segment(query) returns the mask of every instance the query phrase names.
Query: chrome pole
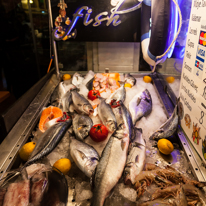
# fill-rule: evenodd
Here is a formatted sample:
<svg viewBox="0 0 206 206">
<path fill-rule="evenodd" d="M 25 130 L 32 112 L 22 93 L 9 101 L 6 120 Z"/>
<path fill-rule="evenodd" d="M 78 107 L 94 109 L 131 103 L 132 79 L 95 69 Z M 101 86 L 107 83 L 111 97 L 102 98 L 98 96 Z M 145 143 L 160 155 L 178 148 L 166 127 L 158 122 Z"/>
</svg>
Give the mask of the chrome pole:
<svg viewBox="0 0 206 206">
<path fill-rule="evenodd" d="M 52 15 L 51 2 L 52 1 L 48 0 L 48 7 L 49 21 L 50 27 L 51 29 L 50 34 L 49 34 L 53 45 L 54 59 L 56 71 L 57 78 L 60 78 L 59 66 L 58 61 L 57 50 L 56 43 L 53 38 L 52 36 L 52 32 L 51 32 L 53 29 L 53 20 Z"/>
</svg>

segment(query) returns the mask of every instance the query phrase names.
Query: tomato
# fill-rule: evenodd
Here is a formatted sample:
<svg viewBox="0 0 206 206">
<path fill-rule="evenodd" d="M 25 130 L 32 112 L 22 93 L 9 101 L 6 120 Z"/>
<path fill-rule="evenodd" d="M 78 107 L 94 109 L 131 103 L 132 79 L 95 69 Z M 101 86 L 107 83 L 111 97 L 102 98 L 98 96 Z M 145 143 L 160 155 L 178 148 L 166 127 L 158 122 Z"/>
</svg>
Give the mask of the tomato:
<svg viewBox="0 0 206 206">
<path fill-rule="evenodd" d="M 88 98 L 93 101 L 94 100 L 98 98 L 99 95 L 100 97 L 100 94 L 98 90 L 90 90 L 88 94 Z"/>
<path fill-rule="evenodd" d="M 90 130 L 89 134 L 92 140 L 96 142 L 99 142 L 104 141 L 107 137 L 108 133 L 108 129 L 102 124 L 97 124 L 93 126 Z"/>
</svg>

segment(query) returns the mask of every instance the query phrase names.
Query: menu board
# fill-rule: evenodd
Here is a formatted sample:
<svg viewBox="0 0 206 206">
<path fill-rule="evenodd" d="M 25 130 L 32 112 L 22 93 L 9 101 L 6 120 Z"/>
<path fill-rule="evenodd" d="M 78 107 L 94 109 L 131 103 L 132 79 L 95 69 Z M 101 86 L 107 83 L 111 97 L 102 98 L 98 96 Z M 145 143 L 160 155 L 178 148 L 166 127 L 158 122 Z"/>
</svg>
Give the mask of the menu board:
<svg viewBox="0 0 206 206">
<path fill-rule="evenodd" d="M 180 90 L 180 113 L 181 125 L 188 138 L 191 142 L 197 151 L 204 162 L 206 162 L 206 62 L 206 14 L 206 0 L 193 0 L 192 5 L 190 17 L 189 28 L 188 32 L 184 58 L 181 77 Z"/>
</svg>

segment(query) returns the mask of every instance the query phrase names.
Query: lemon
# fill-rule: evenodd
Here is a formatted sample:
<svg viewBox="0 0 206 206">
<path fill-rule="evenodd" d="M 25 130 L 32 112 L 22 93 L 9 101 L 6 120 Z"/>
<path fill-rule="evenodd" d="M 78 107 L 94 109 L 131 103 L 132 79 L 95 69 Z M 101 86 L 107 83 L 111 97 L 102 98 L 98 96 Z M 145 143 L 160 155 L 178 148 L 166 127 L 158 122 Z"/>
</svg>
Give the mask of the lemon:
<svg viewBox="0 0 206 206">
<path fill-rule="evenodd" d="M 20 157 L 23 161 L 27 161 L 30 155 L 33 151 L 36 145 L 36 143 L 34 142 L 30 142 L 26 143 L 20 150 L 19 153 Z"/>
<path fill-rule="evenodd" d="M 174 149 L 174 146 L 173 145 L 169 140 L 165 139 L 160 139 L 157 144 L 158 148 L 160 152 L 166 155 L 170 154 Z"/>
<path fill-rule="evenodd" d="M 63 81 L 71 79 L 71 75 L 69 74 L 64 74 L 62 78 L 63 80 Z"/>
<path fill-rule="evenodd" d="M 71 168 L 71 162 L 70 160 L 66 158 L 63 158 L 58 160 L 54 163 L 53 167 L 57 168 L 57 169 L 63 173 L 65 175 L 68 173 Z"/>
<path fill-rule="evenodd" d="M 175 79 L 174 77 L 170 76 L 171 77 L 167 77 L 166 80 L 168 83 L 173 83 Z"/>
<path fill-rule="evenodd" d="M 143 79 L 144 82 L 147 83 L 151 83 L 152 79 L 150 76 L 144 76 Z"/>
<path fill-rule="evenodd" d="M 133 86 L 131 84 L 127 83 L 126 82 L 124 86 L 127 87 L 131 88 Z"/>
</svg>

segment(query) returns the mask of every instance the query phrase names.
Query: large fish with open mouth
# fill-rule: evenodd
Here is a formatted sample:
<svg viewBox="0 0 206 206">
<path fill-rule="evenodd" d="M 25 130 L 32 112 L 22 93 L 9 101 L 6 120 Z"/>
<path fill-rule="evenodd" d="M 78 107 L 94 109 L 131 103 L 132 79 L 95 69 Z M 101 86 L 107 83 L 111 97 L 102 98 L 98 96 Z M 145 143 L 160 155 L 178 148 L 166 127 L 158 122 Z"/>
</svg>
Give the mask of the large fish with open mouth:
<svg viewBox="0 0 206 206">
<path fill-rule="evenodd" d="M 172 114 L 168 120 L 163 124 L 160 126 L 161 127 L 148 138 L 151 140 L 158 140 L 163 138 L 167 138 L 174 134 L 175 130 L 176 131 L 178 124 L 178 106 L 176 105 Z"/>
<path fill-rule="evenodd" d="M 145 117 L 149 115 L 151 113 L 152 109 L 152 99 L 150 94 L 148 90 L 146 89 L 140 94 L 135 95 L 131 101 L 130 100 L 129 106 L 129 110 L 132 116 L 132 119 L 135 126 L 136 122 L 140 120 L 143 116 Z"/>
<path fill-rule="evenodd" d="M 126 95 L 126 91 L 124 86 L 125 84 L 125 82 L 120 82 L 119 80 L 120 87 L 106 99 L 106 103 L 110 103 L 109 104 L 113 101 L 111 100 L 115 100 L 117 102 L 121 100 L 123 102 L 125 101 Z"/>
<path fill-rule="evenodd" d="M 101 159 L 100 159 L 99 163 L 96 168 L 92 183 L 93 183 L 94 187 L 93 192 L 93 197 L 92 201 L 91 206 L 103 206 L 105 200 L 108 196 L 111 191 L 118 182 L 122 175 L 126 161 L 127 157 L 129 142 L 130 142 L 129 129 L 127 126 L 127 118 L 123 112 L 122 116 L 123 122 L 124 123 L 119 125 L 119 127 L 116 131 L 110 138 L 105 147 L 102 153 Z"/>
<path fill-rule="evenodd" d="M 77 166 L 86 176 L 91 177 L 96 167 L 99 162 L 99 156 L 96 150 L 91 146 L 83 142 L 79 141 L 72 137 L 71 136 L 70 143 L 70 154 L 72 158 Z"/>
<path fill-rule="evenodd" d="M 143 170 L 145 164 L 146 154 L 146 145 L 144 140 L 142 136 L 142 129 L 138 128 L 134 128 L 135 132 L 133 141 L 130 143 L 129 148 L 129 153 L 127 158 L 126 165 L 124 171 L 124 180 L 125 184 L 134 184 L 136 176 Z"/>
<path fill-rule="evenodd" d="M 72 101 L 74 105 L 75 109 L 78 113 L 89 115 L 94 112 L 94 110 L 92 106 L 88 100 L 82 95 L 77 92 L 76 90 L 73 90 L 71 91 L 72 95 Z"/>
<path fill-rule="evenodd" d="M 83 115 L 79 115 L 77 114 L 73 119 L 73 128 L 76 138 L 81 141 L 85 139 L 89 134 L 89 132 L 93 125 L 93 121 L 92 120 L 89 116 Z"/>
<path fill-rule="evenodd" d="M 100 103 L 97 108 L 98 113 L 99 117 L 103 124 L 107 127 L 110 132 L 114 132 L 116 129 L 116 119 L 114 114 L 110 105 L 105 102 L 105 99 L 101 98 L 99 98 L 101 102 Z"/>
<path fill-rule="evenodd" d="M 134 76 L 133 78 L 132 74 L 131 76 L 130 73 L 124 73 L 123 76 L 124 74 L 124 79 L 125 83 L 129 83 L 132 87 L 136 84 L 136 80 Z"/>
</svg>

